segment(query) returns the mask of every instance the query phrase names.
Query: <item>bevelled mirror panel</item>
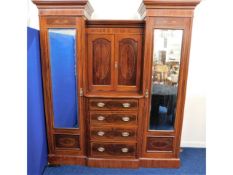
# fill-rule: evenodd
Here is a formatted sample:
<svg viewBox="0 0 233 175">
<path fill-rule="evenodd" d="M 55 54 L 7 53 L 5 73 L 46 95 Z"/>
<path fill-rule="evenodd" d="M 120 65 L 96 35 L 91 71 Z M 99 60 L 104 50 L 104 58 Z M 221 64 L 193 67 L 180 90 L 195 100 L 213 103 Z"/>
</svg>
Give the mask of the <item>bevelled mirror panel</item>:
<svg viewBox="0 0 233 175">
<path fill-rule="evenodd" d="M 52 28 L 54 29 L 49 29 L 49 42 L 50 62 L 52 89 L 53 112 L 54 114 L 54 128 L 78 128 L 78 105 L 76 73 L 76 29 L 56 29 Z"/>
<path fill-rule="evenodd" d="M 149 130 L 174 130 L 174 126 L 176 115 L 177 96 L 179 75 L 181 55 L 182 46 L 183 30 L 154 29 L 154 40 L 152 72 L 152 79 L 150 113 Z"/>
</svg>

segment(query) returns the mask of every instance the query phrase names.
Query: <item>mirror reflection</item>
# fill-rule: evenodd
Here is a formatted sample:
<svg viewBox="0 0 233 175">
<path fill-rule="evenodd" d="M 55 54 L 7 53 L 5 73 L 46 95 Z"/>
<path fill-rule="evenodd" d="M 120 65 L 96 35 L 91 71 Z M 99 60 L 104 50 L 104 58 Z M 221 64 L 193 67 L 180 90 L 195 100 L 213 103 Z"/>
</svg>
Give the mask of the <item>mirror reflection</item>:
<svg viewBox="0 0 233 175">
<path fill-rule="evenodd" d="M 77 97 L 76 66 L 76 29 L 49 29 L 49 39 L 50 59 L 50 63 L 52 86 L 52 98 L 53 102 L 54 122 L 54 128 L 78 128 L 78 101 Z"/>
<path fill-rule="evenodd" d="M 179 75 L 182 42 L 183 30 L 174 30 L 158 29 L 154 29 L 154 46 L 153 53 L 152 76 L 152 84 L 150 113 L 150 117 L 149 130 L 173 130 L 174 128 L 175 116 L 176 112 L 177 94 Z"/>
</svg>

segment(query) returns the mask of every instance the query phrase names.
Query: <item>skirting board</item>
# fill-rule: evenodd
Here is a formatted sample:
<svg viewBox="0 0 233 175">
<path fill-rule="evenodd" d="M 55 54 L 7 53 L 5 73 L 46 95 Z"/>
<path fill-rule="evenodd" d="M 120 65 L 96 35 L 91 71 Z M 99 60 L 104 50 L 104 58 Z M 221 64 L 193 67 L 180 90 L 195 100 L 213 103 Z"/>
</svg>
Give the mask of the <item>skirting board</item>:
<svg viewBox="0 0 233 175">
<path fill-rule="evenodd" d="M 181 147 L 185 147 L 200 148 L 206 148 L 206 143 L 205 142 L 191 141 L 182 141 L 181 143 Z"/>
</svg>

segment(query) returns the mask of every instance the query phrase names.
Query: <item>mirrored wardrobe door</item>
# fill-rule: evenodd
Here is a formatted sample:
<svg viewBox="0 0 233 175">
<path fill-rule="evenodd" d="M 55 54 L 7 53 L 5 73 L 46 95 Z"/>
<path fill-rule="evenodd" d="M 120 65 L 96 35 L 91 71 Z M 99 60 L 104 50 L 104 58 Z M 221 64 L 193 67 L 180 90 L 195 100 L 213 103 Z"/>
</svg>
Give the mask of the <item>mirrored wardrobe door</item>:
<svg viewBox="0 0 233 175">
<path fill-rule="evenodd" d="M 167 29 L 154 29 L 153 36 L 154 34 L 153 43 L 153 59 L 152 63 L 151 94 L 150 111 L 149 130 L 174 130 L 174 125 L 176 117 L 176 112 L 177 98 L 179 74 L 181 57 L 183 30 Z"/>
<path fill-rule="evenodd" d="M 54 128 L 79 128 L 78 104 L 77 87 L 78 86 L 77 82 L 76 61 L 77 54 L 76 49 L 76 29 L 62 28 L 48 28 L 49 42 L 50 63 L 52 90 L 53 111 L 54 117 Z"/>
</svg>

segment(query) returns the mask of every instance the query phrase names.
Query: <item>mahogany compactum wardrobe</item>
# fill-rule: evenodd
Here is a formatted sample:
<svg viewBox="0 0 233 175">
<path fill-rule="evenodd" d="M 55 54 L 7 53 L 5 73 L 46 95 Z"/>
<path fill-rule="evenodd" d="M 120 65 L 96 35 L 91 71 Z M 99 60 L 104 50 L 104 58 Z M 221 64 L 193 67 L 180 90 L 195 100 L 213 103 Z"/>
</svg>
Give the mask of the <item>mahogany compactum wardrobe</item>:
<svg viewBox="0 0 233 175">
<path fill-rule="evenodd" d="M 197 0 L 143 0 L 138 11 L 142 20 L 91 20 L 91 16 L 94 10 L 88 0 L 33 0 L 39 9 L 40 29 L 41 57 L 43 80 L 44 100 L 46 119 L 48 147 L 49 151 L 49 164 L 69 164 L 84 165 L 96 167 L 114 167 L 127 168 L 150 167 L 180 167 L 179 152 L 185 99 L 193 15 L 195 6 L 201 1 Z"/>
</svg>

